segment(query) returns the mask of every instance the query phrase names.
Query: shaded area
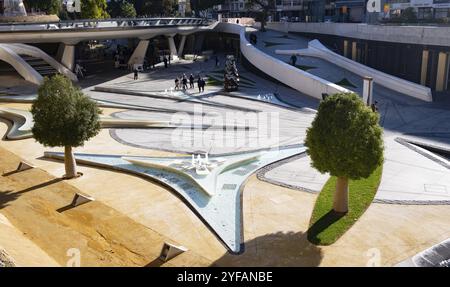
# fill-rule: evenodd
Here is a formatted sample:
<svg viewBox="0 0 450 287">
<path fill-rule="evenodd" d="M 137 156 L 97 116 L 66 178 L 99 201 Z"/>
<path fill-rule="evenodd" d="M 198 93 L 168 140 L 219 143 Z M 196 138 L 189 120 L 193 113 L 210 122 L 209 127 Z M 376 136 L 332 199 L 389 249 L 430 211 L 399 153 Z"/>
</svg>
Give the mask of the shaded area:
<svg viewBox="0 0 450 287">
<path fill-rule="evenodd" d="M 336 222 L 340 220 L 346 214 L 333 211 L 335 210 L 331 210 L 323 216 L 318 220 L 308 229 L 307 234 L 308 240 L 312 243 L 317 245 L 321 244 L 320 235 L 325 230 Z"/>
<path fill-rule="evenodd" d="M 281 35 L 283 36 L 278 36 L 274 38 L 281 38 L 293 40 L 295 39 L 287 35 Z"/>
<path fill-rule="evenodd" d="M 265 41 L 263 41 L 265 46 L 265 47 L 269 47 L 281 45 L 284 45 L 284 43 L 280 43 Z"/>
<path fill-rule="evenodd" d="M 4 207 L 8 206 L 8 203 L 17 199 L 21 195 L 28 192 L 32 191 L 49 186 L 50 185 L 57 183 L 64 180 L 60 178 L 56 178 L 51 180 L 35 185 L 19 191 L 14 192 L 13 190 L 0 191 L 0 209 L 4 208 Z"/>
<path fill-rule="evenodd" d="M 382 166 L 379 166 L 368 178 L 357 180 L 349 180 L 349 211 L 345 214 L 340 214 L 333 211 L 333 202 L 336 183 L 336 177 L 332 176 L 324 186 L 317 199 L 315 204 L 310 223 L 310 227 L 307 232 L 309 242 L 319 245 L 328 245 L 332 244 L 336 241 L 360 218 L 370 205 L 374 198 L 381 180 L 382 170 Z"/>
<path fill-rule="evenodd" d="M 340 86 L 344 86 L 353 88 L 357 88 L 357 86 L 350 82 L 347 78 L 344 78 L 339 81 L 334 83 Z"/>
<path fill-rule="evenodd" d="M 413 144 L 440 156 L 448 160 L 450 160 L 450 151 L 445 149 L 434 146 L 423 144 L 418 143 L 416 142 L 412 142 Z"/>
<path fill-rule="evenodd" d="M 308 242 L 305 233 L 299 232 L 298 233 L 292 232 L 282 233 L 284 232 L 278 232 L 260 236 L 245 242 L 244 246 L 245 251 L 241 254 L 235 255 L 227 253 L 210 265 L 215 267 L 222 266 L 274 266 L 278 267 L 285 266 L 306 266 L 310 267 L 319 265 L 323 257 L 322 250 L 318 247 Z"/>
</svg>

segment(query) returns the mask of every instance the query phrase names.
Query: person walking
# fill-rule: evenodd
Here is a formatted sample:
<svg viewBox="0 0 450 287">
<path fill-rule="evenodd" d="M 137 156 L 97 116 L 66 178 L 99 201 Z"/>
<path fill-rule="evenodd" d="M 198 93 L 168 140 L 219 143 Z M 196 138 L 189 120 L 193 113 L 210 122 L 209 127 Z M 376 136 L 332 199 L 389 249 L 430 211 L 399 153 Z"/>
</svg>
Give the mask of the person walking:
<svg viewBox="0 0 450 287">
<path fill-rule="evenodd" d="M 217 54 L 215 57 L 215 66 L 218 67 L 219 65 L 219 60 Z"/>
<path fill-rule="evenodd" d="M 204 88 L 206 83 L 204 79 L 202 78 L 200 78 L 200 87 L 199 87 L 201 92 L 204 92 Z"/>
<path fill-rule="evenodd" d="M 185 74 L 183 74 L 182 80 L 183 86 L 183 90 L 186 90 L 187 88 L 187 78 Z"/>
<path fill-rule="evenodd" d="M 373 112 L 378 112 L 378 107 L 377 106 L 378 102 L 376 100 L 375 102 L 371 104 L 371 108 Z"/>
<path fill-rule="evenodd" d="M 164 64 L 165 68 L 168 68 L 168 61 L 166 56 L 164 56 L 163 59 Z"/>
<path fill-rule="evenodd" d="M 192 73 L 191 73 L 189 78 L 190 88 L 194 88 L 194 77 Z"/>
<path fill-rule="evenodd" d="M 179 79 L 177 76 L 175 79 L 175 90 L 178 90 L 179 88 Z"/>
<path fill-rule="evenodd" d="M 199 75 L 197 82 L 197 86 L 198 86 L 199 93 L 201 93 L 202 87 L 202 79 Z"/>
<path fill-rule="evenodd" d="M 75 72 L 77 76 L 77 77 L 84 78 L 84 74 L 83 72 L 84 68 L 80 66 L 78 62 L 75 66 Z"/>
<path fill-rule="evenodd" d="M 134 69 L 134 80 L 138 80 L 138 71 L 136 67 Z"/>
<path fill-rule="evenodd" d="M 296 65 L 297 58 L 295 54 L 294 53 L 291 57 L 291 62 L 293 66 L 297 66 Z"/>
</svg>

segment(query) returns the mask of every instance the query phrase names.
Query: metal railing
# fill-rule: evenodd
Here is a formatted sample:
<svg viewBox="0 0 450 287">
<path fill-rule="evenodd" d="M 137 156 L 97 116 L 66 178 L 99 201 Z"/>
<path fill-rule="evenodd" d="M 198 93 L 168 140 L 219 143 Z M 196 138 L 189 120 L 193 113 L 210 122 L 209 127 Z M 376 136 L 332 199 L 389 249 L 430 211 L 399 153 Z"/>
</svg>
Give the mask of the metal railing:
<svg viewBox="0 0 450 287">
<path fill-rule="evenodd" d="M 207 19 L 199 18 L 118 18 L 114 19 L 83 19 L 47 22 L 28 22 L 6 23 L 0 23 L 0 32 L 11 31 L 29 31 L 71 29 L 93 29 L 131 27 L 148 27 L 181 26 L 205 26 L 211 24 Z"/>
</svg>

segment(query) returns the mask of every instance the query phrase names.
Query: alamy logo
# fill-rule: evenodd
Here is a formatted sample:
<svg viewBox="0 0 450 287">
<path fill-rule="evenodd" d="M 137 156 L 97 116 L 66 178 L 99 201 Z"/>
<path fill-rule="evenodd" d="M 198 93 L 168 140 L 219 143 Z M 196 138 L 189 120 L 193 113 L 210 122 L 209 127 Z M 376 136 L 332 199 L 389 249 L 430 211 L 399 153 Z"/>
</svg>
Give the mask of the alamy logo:
<svg viewBox="0 0 450 287">
<path fill-rule="evenodd" d="M 381 0 L 368 0 L 366 8 L 367 8 L 367 12 L 371 13 L 376 12 L 381 12 Z"/>
</svg>

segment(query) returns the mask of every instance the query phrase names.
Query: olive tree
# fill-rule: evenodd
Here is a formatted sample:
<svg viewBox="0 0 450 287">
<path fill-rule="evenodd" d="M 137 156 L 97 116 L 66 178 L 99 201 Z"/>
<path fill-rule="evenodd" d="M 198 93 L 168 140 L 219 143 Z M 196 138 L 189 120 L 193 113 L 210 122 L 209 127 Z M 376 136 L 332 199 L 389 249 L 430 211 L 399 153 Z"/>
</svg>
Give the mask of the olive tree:
<svg viewBox="0 0 450 287">
<path fill-rule="evenodd" d="M 378 123 L 379 115 L 364 104 L 357 94 L 349 93 L 340 93 L 328 97 L 320 103 L 318 112 L 310 127 L 307 131 L 305 144 L 308 148 L 307 153 L 311 158 L 312 166 L 322 173 L 329 173 L 337 178 L 336 187 L 333 204 L 334 211 L 344 213 L 348 211 L 348 179 L 354 179 L 367 178 L 383 161 L 383 149 L 382 130 Z"/>
<path fill-rule="evenodd" d="M 274 0 L 249 0 L 245 2 L 246 4 L 246 8 L 253 12 L 257 14 L 257 19 L 258 17 L 261 23 L 261 27 L 260 29 L 263 33 L 267 30 L 265 29 L 267 18 L 270 12 L 276 8 L 276 1 Z"/>
<path fill-rule="evenodd" d="M 76 165 L 72 149 L 72 147 L 82 146 L 84 142 L 97 135 L 100 129 L 99 115 L 101 112 L 96 103 L 83 94 L 79 88 L 73 85 L 69 79 L 61 75 L 56 75 L 51 78 L 45 78 L 43 84 L 39 87 L 38 96 L 32 106 L 31 112 L 33 116 L 34 124 L 32 130 L 33 136 L 37 141 L 45 146 L 54 147 L 64 146 L 65 155 L 64 160 L 65 164 L 66 178 L 72 178 L 77 176 Z"/>
</svg>

